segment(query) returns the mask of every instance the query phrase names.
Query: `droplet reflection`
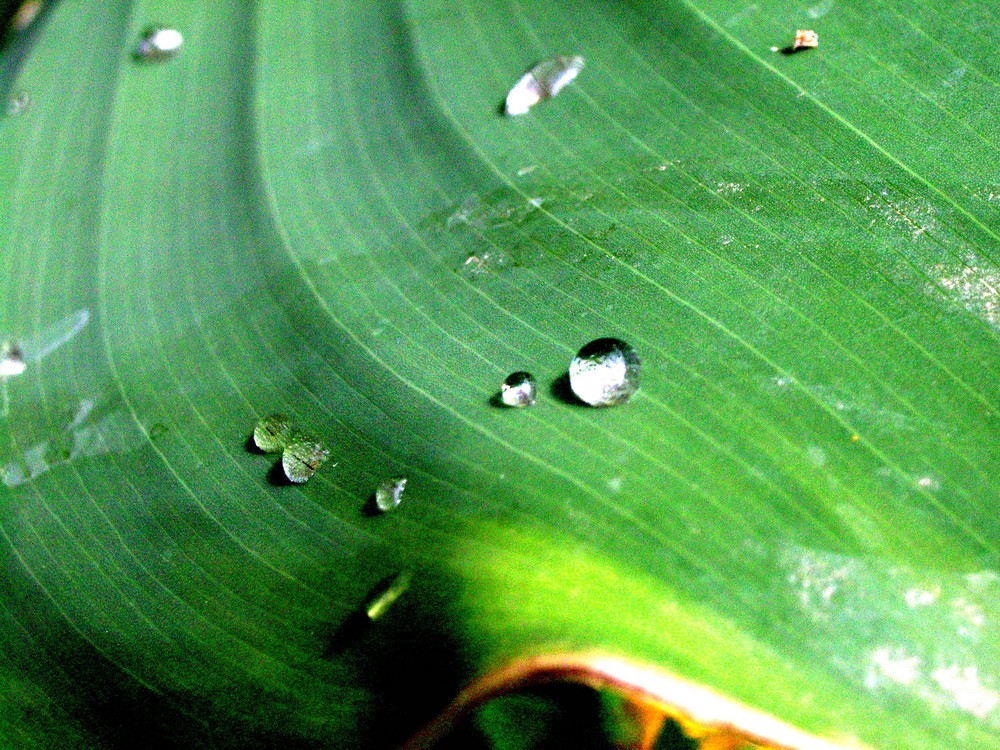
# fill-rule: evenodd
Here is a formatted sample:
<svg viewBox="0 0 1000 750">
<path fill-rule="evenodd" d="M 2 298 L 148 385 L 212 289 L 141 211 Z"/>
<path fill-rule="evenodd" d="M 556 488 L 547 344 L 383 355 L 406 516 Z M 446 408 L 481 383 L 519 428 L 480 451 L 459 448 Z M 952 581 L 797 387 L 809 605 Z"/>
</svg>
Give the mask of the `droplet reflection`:
<svg viewBox="0 0 1000 750">
<path fill-rule="evenodd" d="M 640 361 L 635 349 L 622 340 L 611 338 L 601 338 L 586 344 L 572 360 L 569 370 L 570 385 L 574 394 L 588 405 L 596 407 L 607 407 L 626 403 L 639 388 L 640 372 Z"/>
</svg>

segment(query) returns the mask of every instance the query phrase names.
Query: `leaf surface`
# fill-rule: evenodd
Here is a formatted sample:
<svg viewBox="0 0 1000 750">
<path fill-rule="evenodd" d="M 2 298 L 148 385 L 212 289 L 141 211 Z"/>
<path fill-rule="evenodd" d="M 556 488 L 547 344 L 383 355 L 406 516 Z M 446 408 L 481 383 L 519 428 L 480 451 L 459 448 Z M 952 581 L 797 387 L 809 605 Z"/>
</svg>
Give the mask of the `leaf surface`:
<svg viewBox="0 0 1000 750">
<path fill-rule="evenodd" d="M 1000 720 L 996 489 L 1000 480 L 998 59 L 994 3 L 736 2 L 732 0 L 288 2 L 62 2 L 6 46 L 0 92 L 30 94 L 30 108 L 0 121 L 0 334 L 21 344 L 28 368 L 6 381 L 1 439 L 0 738 L 25 747 L 129 747 L 152 733 L 177 747 L 375 747 L 396 745 L 441 710 L 472 678 L 531 655 L 599 652 L 654 666 L 831 741 L 880 748 L 995 748 Z M 642 357 L 642 387 L 627 406 L 588 410 L 567 395 L 564 376 L 576 350 L 605 335 L 628 340 Z M 278 411 L 326 444 L 333 456 L 307 484 L 292 487 L 248 439 L 258 419 Z M 576 82 L 519 118 L 497 114 L 508 90 L 533 63 L 559 53 L 587 60 Z M 178 28 L 186 41 L 175 59 L 147 65 L 131 57 L 143 29 L 154 22 Z M 412 586 L 375 624 L 356 628 L 359 608 L 388 576 L 412 569 Z M 539 404 L 521 411 L 494 406 L 502 379 L 522 369 L 539 379 Z M 390 476 L 408 478 L 401 507 L 381 517 L 370 513 L 373 490 Z M 783 55 L 797 28 L 817 31 L 819 48 Z"/>
</svg>

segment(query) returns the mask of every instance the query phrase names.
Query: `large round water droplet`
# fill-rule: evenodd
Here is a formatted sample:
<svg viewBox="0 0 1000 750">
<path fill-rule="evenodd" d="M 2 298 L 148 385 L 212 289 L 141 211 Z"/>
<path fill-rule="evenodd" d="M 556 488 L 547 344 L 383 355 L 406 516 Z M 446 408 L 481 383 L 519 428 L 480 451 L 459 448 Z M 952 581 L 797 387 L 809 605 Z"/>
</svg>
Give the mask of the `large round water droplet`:
<svg viewBox="0 0 1000 750">
<path fill-rule="evenodd" d="M 613 406 L 627 402 L 638 389 L 640 374 L 640 361 L 635 349 L 622 340 L 611 338 L 601 338 L 586 344 L 572 360 L 569 370 L 570 385 L 574 394 L 588 405 L 596 407 Z"/>
</svg>

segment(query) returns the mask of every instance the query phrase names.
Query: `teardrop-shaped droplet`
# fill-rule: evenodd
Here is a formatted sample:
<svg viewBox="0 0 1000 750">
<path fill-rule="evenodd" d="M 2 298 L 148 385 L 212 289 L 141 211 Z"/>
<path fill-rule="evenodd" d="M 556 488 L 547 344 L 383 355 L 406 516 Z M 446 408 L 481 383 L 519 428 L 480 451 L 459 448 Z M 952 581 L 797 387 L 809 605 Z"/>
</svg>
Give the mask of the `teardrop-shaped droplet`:
<svg viewBox="0 0 1000 750">
<path fill-rule="evenodd" d="M 385 481 L 379 485 L 375 493 L 375 504 L 379 511 L 386 512 L 393 510 L 401 503 L 402 497 L 407 481 L 406 477 L 397 477 Z"/>
<path fill-rule="evenodd" d="M 262 419 L 256 424 L 253 435 L 256 446 L 265 453 L 277 453 L 283 451 L 291 440 L 292 432 L 289 420 L 284 414 L 272 414 Z"/>
<path fill-rule="evenodd" d="M 136 57 L 141 60 L 152 61 L 163 61 L 176 55 L 183 43 L 183 38 L 180 32 L 175 29 L 158 27 L 150 27 L 145 33 L 136 50 Z"/>
<path fill-rule="evenodd" d="M 506 406 L 520 408 L 536 404 L 537 385 L 535 380 L 530 373 L 519 371 L 508 376 L 501 385 L 501 400 Z"/>
<path fill-rule="evenodd" d="M 570 385 L 574 394 L 584 402 L 595 407 L 605 407 L 626 403 L 639 388 L 640 360 L 635 350 L 624 341 L 613 338 L 601 338 L 586 344 L 572 360 L 569 370 Z"/>
<path fill-rule="evenodd" d="M 282 457 L 282 466 L 285 474 L 290 481 L 296 483 L 303 483 L 313 476 L 317 470 L 330 457 L 330 451 L 312 438 L 295 435 L 284 449 Z"/>
<path fill-rule="evenodd" d="M 412 580 L 412 573 L 408 571 L 402 571 L 380 582 L 369 594 L 362 608 L 369 620 L 373 622 L 381 617 L 410 587 Z"/>
<path fill-rule="evenodd" d="M 505 110 L 508 117 L 527 113 L 531 107 L 541 101 L 555 96 L 567 85 L 574 80 L 584 65 L 584 59 L 580 56 L 566 56 L 558 55 L 539 62 L 520 79 L 508 93 L 505 104 Z"/>
</svg>

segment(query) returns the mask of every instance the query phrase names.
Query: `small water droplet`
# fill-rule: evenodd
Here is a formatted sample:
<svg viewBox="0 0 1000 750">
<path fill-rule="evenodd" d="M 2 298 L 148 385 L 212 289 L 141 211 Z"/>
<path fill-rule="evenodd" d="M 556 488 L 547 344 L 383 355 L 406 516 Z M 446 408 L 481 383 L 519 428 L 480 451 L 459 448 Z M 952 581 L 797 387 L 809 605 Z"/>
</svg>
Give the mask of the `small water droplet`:
<svg viewBox="0 0 1000 750">
<path fill-rule="evenodd" d="M 282 459 L 282 467 L 287 478 L 293 483 L 303 483 L 313 476 L 318 469 L 330 457 L 330 451 L 312 438 L 299 435 L 293 437 L 283 452 Z"/>
<path fill-rule="evenodd" d="M 500 395 L 502 403 L 509 407 L 526 407 L 536 404 L 537 382 L 530 373 L 519 371 L 510 375 L 502 382 Z"/>
<path fill-rule="evenodd" d="M 23 32 L 34 22 L 42 8 L 42 0 L 25 0 L 20 6 L 14 14 L 9 23 L 9 29 L 15 32 Z"/>
<path fill-rule="evenodd" d="M 148 430 L 148 435 L 151 441 L 155 441 L 167 433 L 169 428 L 165 424 L 157 422 L 150 426 Z"/>
<path fill-rule="evenodd" d="M 362 608 L 369 620 L 373 622 L 382 617 L 389 608 L 410 588 L 413 576 L 411 571 L 402 571 L 381 581 L 369 594 Z"/>
<path fill-rule="evenodd" d="M 4 378 L 22 374 L 26 368 L 26 364 L 23 356 L 18 346 L 7 343 L 0 345 L 0 378 Z"/>
<path fill-rule="evenodd" d="M 277 453 L 283 451 L 288 445 L 292 436 L 291 426 L 288 418 L 282 414 L 272 414 L 262 419 L 256 424 L 253 435 L 256 446 L 265 453 Z"/>
<path fill-rule="evenodd" d="M 512 264 L 509 256 L 501 250 L 492 250 L 468 256 L 459 268 L 459 273 L 471 280 L 504 270 Z"/>
<path fill-rule="evenodd" d="M 505 110 L 508 117 L 527 113 L 532 106 L 545 99 L 554 97 L 567 85 L 574 80 L 585 64 L 582 56 L 566 56 L 558 55 L 539 62 L 526 73 L 522 77 L 509 92 L 506 99 Z"/>
<path fill-rule="evenodd" d="M 611 338 L 601 338 L 586 344 L 572 360 L 569 370 L 570 387 L 575 395 L 587 404 L 596 407 L 605 407 L 626 403 L 638 389 L 640 376 L 640 361 L 635 349 L 622 340 Z"/>
<path fill-rule="evenodd" d="M 180 32 L 174 29 L 159 27 L 150 27 L 145 32 L 135 52 L 135 58 L 145 61 L 163 61 L 171 58 L 176 55 L 183 43 L 183 38 Z"/>
<path fill-rule="evenodd" d="M 400 505 L 402 497 L 407 481 L 405 477 L 397 477 L 384 481 L 377 489 L 374 497 L 376 506 L 380 512 L 388 512 L 394 509 Z"/>
</svg>

